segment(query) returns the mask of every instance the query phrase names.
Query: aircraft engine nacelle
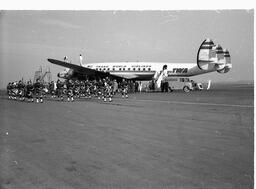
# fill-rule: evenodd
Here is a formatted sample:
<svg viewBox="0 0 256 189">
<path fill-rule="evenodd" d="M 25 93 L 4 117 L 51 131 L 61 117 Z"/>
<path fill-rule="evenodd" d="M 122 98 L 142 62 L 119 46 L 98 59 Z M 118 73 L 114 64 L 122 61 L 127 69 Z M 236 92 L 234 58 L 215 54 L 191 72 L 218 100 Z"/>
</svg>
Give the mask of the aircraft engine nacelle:
<svg viewBox="0 0 256 189">
<path fill-rule="evenodd" d="M 219 44 L 215 45 L 211 39 L 208 39 L 204 40 L 200 47 L 198 51 L 197 58 L 197 64 L 199 69 L 207 71 L 215 70 L 219 73 L 227 73 L 232 67 L 230 56 L 229 52 L 225 49 L 223 50 L 221 46 Z"/>
<path fill-rule="evenodd" d="M 58 73 L 57 75 L 59 78 L 68 79 L 72 77 L 73 75 L 73 70 L 68 68 L 67 68 L 63 71 Z"/>
</svg>

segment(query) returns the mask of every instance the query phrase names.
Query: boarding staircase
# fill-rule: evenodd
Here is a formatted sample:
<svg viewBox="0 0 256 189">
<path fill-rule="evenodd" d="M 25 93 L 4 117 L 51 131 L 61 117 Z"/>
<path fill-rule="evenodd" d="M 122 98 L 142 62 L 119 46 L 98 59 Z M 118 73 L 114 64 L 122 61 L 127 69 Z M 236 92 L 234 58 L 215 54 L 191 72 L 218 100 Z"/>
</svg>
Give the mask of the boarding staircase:
<svg viewBox="0 0 256 189">
<path fill-rule="evenodd" d="M 50 69 L 49 67 L 47 71 L 46 69 L 43 73 L 42 68 L 41 66 L 39 69 L 40 70 L 35 71 L 34 78 L 33 82 L 35 83 L 37 80 L 38 78 L 40 82 L 43 83 L 50 83 L 52 80 L 52 76 L 50 70 Z"/>
</svg>

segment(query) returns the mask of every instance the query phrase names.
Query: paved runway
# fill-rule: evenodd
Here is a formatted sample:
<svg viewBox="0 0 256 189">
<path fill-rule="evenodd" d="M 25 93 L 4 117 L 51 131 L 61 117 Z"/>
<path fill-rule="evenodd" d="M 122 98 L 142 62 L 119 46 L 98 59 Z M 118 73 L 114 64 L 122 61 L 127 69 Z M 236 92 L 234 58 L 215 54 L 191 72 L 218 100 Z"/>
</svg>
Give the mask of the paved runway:
<svg viewBox="0 0 256 189">
<path fill-rule="evenodd" d="M 168 94 L 154 93 L 131 94 L 129 99 L 114 98 L 113 103 L 105 103 L 96 99 L 92 100 L 81 100 L 74 102 L 60 102 L 53 100 L 46 100 L 43 104 L 29 103 L 9 100 L 3 94 L 0 99 L 0 184 L 0 188 L 54 188 L 148 188 L 156 189 L 161 188 L 180 188 L 191 189 L 205 188 L 210 189 L 219 188 L 253 188 L 254 116 L 253 86 L 241 85 L 227 85 L 207 91 L 186 93 L 176 92 Z"/>
</svg>

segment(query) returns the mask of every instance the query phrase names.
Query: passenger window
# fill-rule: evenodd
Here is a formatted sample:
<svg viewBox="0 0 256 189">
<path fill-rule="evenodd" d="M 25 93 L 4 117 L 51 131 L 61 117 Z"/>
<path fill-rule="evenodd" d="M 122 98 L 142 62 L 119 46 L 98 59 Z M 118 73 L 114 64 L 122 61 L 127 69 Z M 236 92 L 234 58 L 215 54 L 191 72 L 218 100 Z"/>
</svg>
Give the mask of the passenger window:
<svg viewBox="0 0 256 189">
<path fill-rule="evenodd" d="M 130 71 L 130 68 L 127 69 Z"/>
<path fill-rule="evenodd" d="M 140 68 L 137 69 L 140 71 Z"/>
<path fill-rule="evenodd" d="M 121 71 L 121 68 L 118 69 Z"/>
<path fill-rule="evenodd" d="M 145 68 L 143 68 L 143 71 L 145 71 Z"/>
<path fill-rule="evenodd" d="M 113 71 L 115 71 L 115 68 L 113 68 Z"/>
<path fill-rule="evenodd" d="M 152 68 L 148 68 L 148 71 L 152 70 L 150 69 Z"/>
<path fill-rule="evenodd" d="M 125 68 L 122 69 L 125 70 Z"/>
<path fill-rule="evenodd" d="M 132 69 L 135 71 L 135 68 Z"/>
</svg>

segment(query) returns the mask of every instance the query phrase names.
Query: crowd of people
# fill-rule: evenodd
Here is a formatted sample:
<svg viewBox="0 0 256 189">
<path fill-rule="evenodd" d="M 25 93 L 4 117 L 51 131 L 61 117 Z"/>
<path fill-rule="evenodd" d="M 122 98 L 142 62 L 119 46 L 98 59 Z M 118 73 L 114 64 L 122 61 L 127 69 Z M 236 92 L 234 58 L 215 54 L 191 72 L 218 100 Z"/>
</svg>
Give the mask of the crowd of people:
<svg viewBox="0 0 256 189">
<path fill-rule="evenodd" d="M 30 82 L 32 81 L 24 82 L 22 79 L 18 82 L 10 82 L 7 86 L 7 90 L 8 98 L 16 100 L 32 102 L 42 103 L 46 97 L 56 99 L 62 101 L 73 101 L 79 98 L 96 98 L 111 102 L 114 96 L 118 93 L 122 94 L 122 98 L 128 98 L 128 92 L 135 92 L 135 82 L 131 82 L 124 79 L 120 82 L 118 82 L 114 79 L 111 79 L 107 77 L 102 79 L 94 80 L 76 80 L 68 79 L 64 81 L 59 80 L 59 79 L 55 82 L 53 81 L 49 83 L 42 83 L 38 78 L 35 83 Z"/>
</svg>

